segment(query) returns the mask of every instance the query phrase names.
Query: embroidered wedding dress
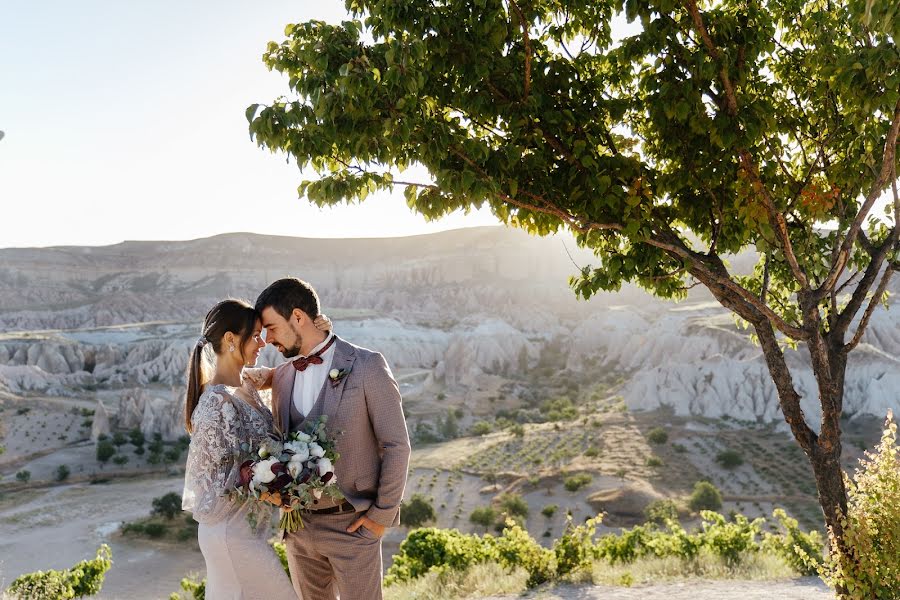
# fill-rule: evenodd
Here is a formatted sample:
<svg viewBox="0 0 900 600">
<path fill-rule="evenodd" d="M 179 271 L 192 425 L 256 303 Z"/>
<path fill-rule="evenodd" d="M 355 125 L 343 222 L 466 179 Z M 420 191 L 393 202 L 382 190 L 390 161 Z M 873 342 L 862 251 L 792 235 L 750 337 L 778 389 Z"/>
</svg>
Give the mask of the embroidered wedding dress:
<svg viewBox="0 0 900 600">
<path fill-rule="evenodd" d="M 231 488 L 236 480 L 241 458 L 241 444 L 245 442 L 255 447 L 272 429 L 272 414 L 262 402 L 258 392 L 251 382 L 252 375 L 245 378 L 245 385 L 239 389 L 222 385 L 206 385 L 191 418 L 193 430 L 187 458 L 182 508 L 191 512 L 198 523 L 198 539 L 207 567 L 206 598 L 210 600 L 296 600 L 297 596 L 275 553 L 266 540 L 270 533 L 270 511 L 263 510 L 258 516 L 258 527 L 252 527 L 247 517 L 255 501 L 236 502 L 224 496 L 225 490 Z M 254 407 L 240 398 L 241 393 L 249 396 L 260 408 Z"/>
</svg>

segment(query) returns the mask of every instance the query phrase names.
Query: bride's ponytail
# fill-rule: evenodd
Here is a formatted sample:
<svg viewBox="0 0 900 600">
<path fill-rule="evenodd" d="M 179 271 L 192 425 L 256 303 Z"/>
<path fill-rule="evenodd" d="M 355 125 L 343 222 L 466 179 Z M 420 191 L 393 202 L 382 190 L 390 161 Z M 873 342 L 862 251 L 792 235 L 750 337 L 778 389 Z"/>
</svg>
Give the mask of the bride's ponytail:
<svg viewBox="0 0 900 600">
<path fill-rule="evenodd" d="M 222 342 L 226 332 L 232 332 L 242 344 L 252 332 L 259 315 L 250 304 L 242 300 L 228 299 L 218 303 L 207 313 L 203 326 L 202 333 L 192 350 L 187 372 L 187 386 L 185 402 L 185 427 L 188 433 L 192 433 L 192 416 L 201 396 L 203 387 L 209 379 L 204 358 L 207 346 L 211 346 L 214 354 L 222 353 Z"/>
</svg>

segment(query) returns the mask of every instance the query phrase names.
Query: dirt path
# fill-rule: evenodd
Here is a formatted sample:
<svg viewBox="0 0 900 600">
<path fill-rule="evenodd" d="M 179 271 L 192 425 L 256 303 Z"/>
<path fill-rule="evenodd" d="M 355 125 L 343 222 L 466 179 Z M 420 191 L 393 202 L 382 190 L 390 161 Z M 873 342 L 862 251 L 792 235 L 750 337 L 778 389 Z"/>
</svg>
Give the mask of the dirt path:
<svg viewBox="0 0 900 600">
<path fill-rule="evenodd" d="M 692 582 L 634 586 L 630 588 L 602 586 L 560 586 L 551 591 L 537 591 L 524 597 L 536 600 L 834 600 L 834 596 L 822 582 L 815 578 L 803 578 L 784 582 L 724 581 Z M 494 596 L 482 600 L 508 600 L 522 596 Z"/>
</svg>

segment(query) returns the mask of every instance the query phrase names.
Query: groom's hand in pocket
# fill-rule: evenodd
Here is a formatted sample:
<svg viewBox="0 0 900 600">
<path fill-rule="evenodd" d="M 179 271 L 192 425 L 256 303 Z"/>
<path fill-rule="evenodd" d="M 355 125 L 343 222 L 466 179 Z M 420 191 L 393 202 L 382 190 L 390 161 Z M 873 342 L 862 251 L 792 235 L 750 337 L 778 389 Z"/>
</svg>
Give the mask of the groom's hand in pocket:
<svg viewBox="0 0 900 600">
<path fill-rule="evenodd" d="M 355 532 L 359 527 L 363 526 L 378 537 L 383 537 L 385 530 L 384 526 L 365 516 L 362 516 L 351 524 L 347 531 L 351 533 Z"/>
</svg>

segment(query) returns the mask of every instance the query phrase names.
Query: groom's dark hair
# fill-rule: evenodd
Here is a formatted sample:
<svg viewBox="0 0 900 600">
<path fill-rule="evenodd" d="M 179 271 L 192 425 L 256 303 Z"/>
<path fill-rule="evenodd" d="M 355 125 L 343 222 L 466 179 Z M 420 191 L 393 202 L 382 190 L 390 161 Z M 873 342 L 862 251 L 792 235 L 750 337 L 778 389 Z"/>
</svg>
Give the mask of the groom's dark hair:
<svg viewBox="0 0 900 600">
<path fill-rule="evenodd" d="M 255 304 L 256 311 L 261 314 L 264 309 L 268 307 L 272 308 L 285 319 L 290 319 L 294 308 L 298 308 L 305 312 L 312 320 L 320 315 L 320 305 L 318 296 L 310 284 L 297 278 L 282 278 L 269 285 L 258 297 Z"/>
</svg>

